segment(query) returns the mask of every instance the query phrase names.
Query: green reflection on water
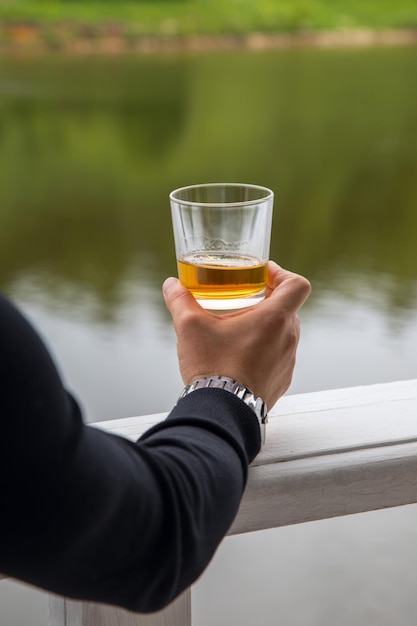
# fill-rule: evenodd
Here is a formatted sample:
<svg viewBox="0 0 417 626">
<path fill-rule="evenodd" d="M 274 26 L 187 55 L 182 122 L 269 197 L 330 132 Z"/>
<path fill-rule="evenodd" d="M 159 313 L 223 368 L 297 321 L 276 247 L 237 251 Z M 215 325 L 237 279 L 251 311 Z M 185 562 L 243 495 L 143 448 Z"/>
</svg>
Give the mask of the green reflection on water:
<svg viewBox="0 0 417 626">
<path fill-rule="evenodd" d="M 290 51 L 108 59 L 78 59 L 59 57 L 0 59 L 0 285 L 7 290 L 27 275 L 37 276 L 44 290 L 53 295 L 92 293 L 106 311 L 116 309 L 126 296 L 126 281 L 139 281 L 159 286 L 165 276 L 176 272 L 167 193 L 176 186 L 203 181 L 237 181 L 263 184 L 275 189 L 276 199 L 271 256 L 285 266 L 310 276 L 317 296 L 330 289 L 359 297 L 364 288 L 383 297 L 387 309 L 412 307 L 417 291 L 417 84 L 417 48 L 397 49 Z"/>
</svg>

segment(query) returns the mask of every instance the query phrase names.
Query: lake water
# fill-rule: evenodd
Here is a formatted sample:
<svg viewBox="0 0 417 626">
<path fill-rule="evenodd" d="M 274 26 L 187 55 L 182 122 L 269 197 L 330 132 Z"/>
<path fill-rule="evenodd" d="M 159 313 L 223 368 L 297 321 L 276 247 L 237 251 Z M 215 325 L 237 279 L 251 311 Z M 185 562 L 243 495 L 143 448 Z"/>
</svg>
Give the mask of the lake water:
<svg viewBox="0 0 417 626">
<path fill-rule="evenodd" d="M 159 289 L 164 278 L 176 272 L 168 199 L 169 190 L 188 183 L 220 181 L 253 182 L 271 187 L 276 193 L 271 256 L 282 265 L 310 277 L 314 292 L 301 313 L 302 337 L 291 393 L 417 377 L 417 82 L 417 48 L 361 50 L 298 50 L 256 53 L 238 52 L 110 59 L 53 57 L 0 59 L 0 287 L 25 309 L 50 346 L 66 381 L 81 400 L 87 421 L 95 421 L 170 410 L 182 386 L 176 367 L 175 338 Z M 417 608 L 415 563 L 417 548 L 417 507 L 409 507 L 227 538 L 194 592 L 195 626 L 221 626 L 228 623 L 289 626 L 414 625 Z M 9 582 L 0 583 L 0 623 L 5 626 L 45 624 L 46 595 Z"/>
</svg>

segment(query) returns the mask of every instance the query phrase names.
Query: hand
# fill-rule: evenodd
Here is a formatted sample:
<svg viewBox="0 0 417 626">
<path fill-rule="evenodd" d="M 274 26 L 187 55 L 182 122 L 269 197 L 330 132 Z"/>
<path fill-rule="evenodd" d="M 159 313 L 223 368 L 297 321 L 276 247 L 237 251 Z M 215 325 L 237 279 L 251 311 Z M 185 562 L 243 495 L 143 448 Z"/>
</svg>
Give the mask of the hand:
<svg viewBox="0 0 417 626">
<path fill-rule="evenodd" d="M 177 347 L 180 371 L 185 385 L 197 378 L 215 375 L 228 376 L 247 386 L 256 396 L 260 396 L 266 403 L 268 408 L 272 407 L 288 388 L 291 383 L 300 331 L 297 312 L 310 294 L 311 286 L 306 278 L 287 271 L 270 261 L 268 265 L 267 293 L 264 301 L 248 309 L 225 315 L 217 315 L 203 309 L 178 279 L 169 278 L 164 282 L 163 289 L 166 304 L 172 316 L 178 341 Z"/>
</svg>

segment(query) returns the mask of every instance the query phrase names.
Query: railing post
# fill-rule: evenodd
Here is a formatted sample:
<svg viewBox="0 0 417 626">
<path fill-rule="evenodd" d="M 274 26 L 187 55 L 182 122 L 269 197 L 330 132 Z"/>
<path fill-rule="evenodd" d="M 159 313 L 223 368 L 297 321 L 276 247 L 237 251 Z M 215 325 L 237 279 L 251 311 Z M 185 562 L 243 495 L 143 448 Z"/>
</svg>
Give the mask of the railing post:
<svg viewBox="0 0 417 626">
<path fill-rule="evenodd" d="M 116 607 L 98 604 L 75 601 L 51 595 L 49 602 L 49 626 L 191 626 L 191 592 L 189 588 L 170 605 L 162 611 L 151 614 L 140 614 L 132 613 Z"/>
</svg>

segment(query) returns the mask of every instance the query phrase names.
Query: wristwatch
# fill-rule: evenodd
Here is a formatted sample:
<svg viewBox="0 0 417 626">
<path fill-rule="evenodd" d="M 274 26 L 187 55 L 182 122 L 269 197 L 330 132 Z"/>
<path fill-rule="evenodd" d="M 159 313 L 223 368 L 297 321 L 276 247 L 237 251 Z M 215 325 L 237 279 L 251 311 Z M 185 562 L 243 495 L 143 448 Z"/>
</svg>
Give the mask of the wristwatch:
<svg viewBox="0 0 417 626">
<path fill-rule="evenodd" d="M 258 420 L 260 428 L 262 445 L 264 445 L 266 436 L 266 424 L 268 420 L 266 403 L 260 397 L 256 398 L 253 392 L 248 388 L 242 384 L 231 378 L 223 376 L 214 376 L 210 377 L 199 378 L 186 385 L 178 399 L 180 400 L 197 389 L 208 388 L 218 388 L 226 390 L 239 398 L 253 410 Z"/>
</svg>

